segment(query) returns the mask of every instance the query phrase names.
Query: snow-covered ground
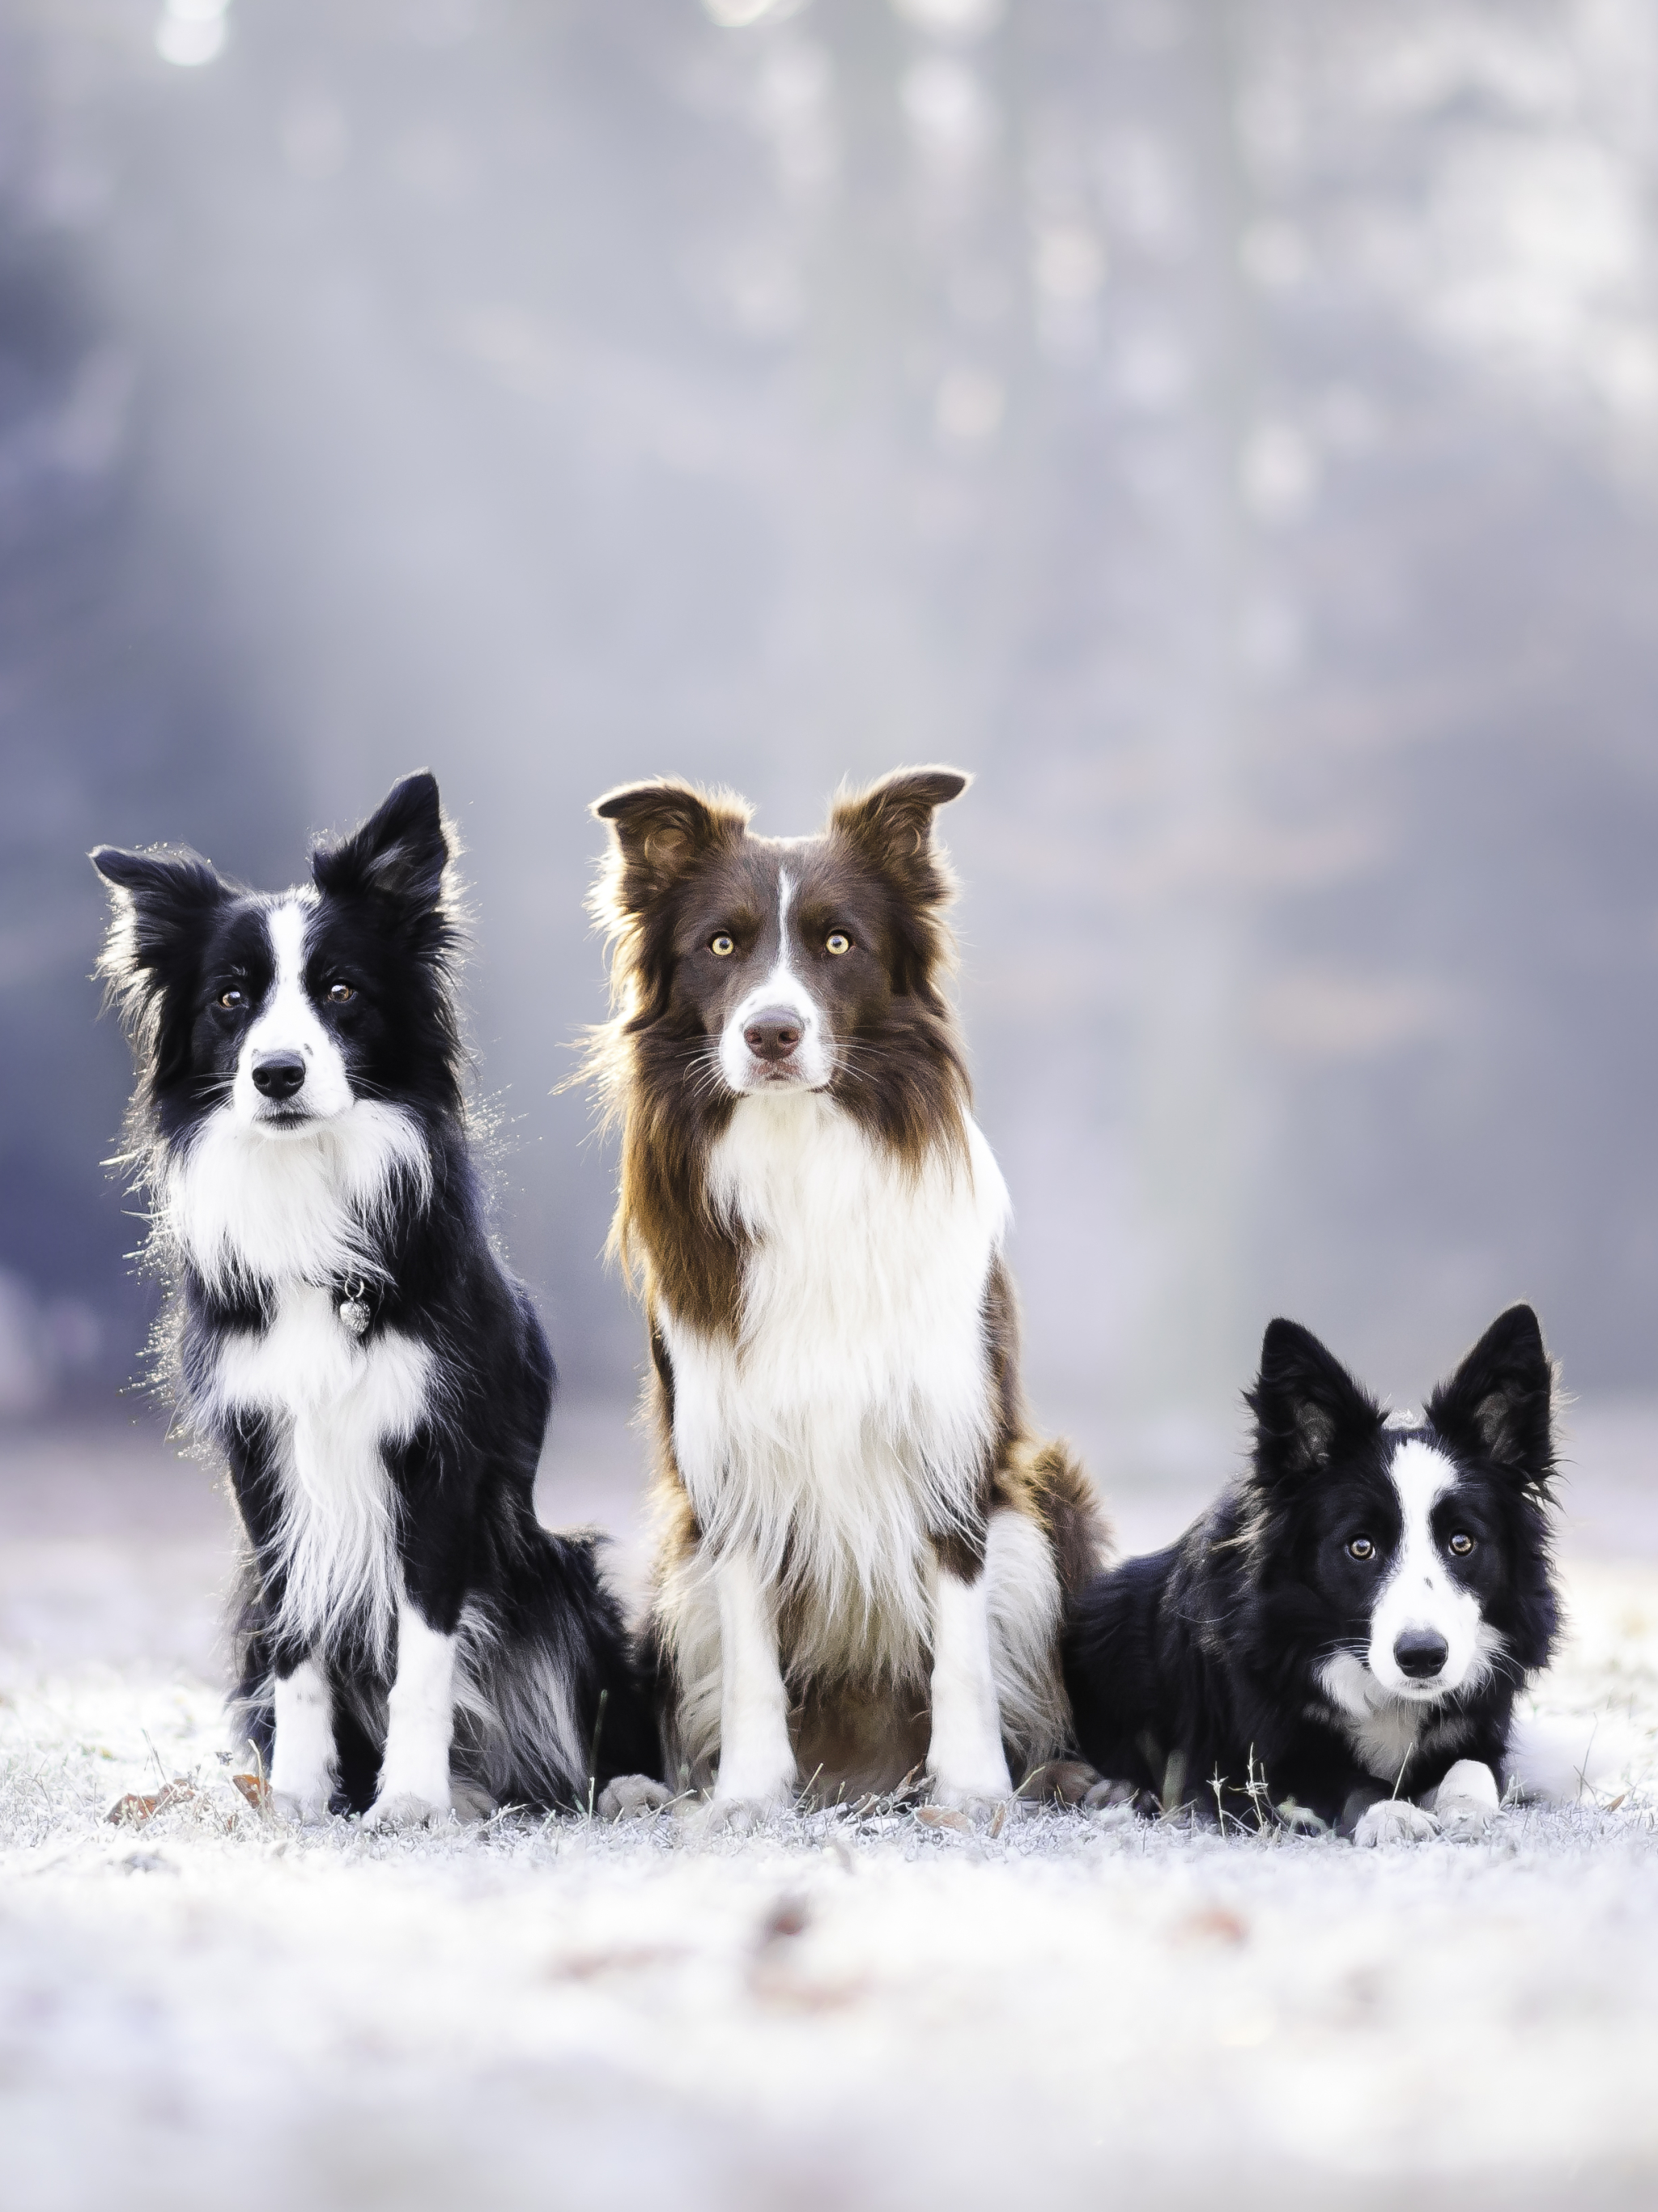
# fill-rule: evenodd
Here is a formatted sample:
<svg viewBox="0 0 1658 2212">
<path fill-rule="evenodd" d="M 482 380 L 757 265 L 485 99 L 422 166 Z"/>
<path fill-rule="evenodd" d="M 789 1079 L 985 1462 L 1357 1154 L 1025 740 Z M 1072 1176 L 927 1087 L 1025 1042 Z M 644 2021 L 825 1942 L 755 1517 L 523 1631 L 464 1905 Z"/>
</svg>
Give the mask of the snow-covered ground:
<svg viewBox="0 0 1658 2212">
<path fill-rule="evenodd" d="M 199 1470 L 173 1466 L 143 1437 L 46 1437 L 0 1449 L 0 2202 L 10 2212 L 88 2208 L 644 2205 L 816 2208 L 1157 2200 L 1161 2205 L 1647 2206 L 1658 2191 L 1658 1534 L 1644 1487 L 1658 1422 L 1635 1408 L 1580 1425 L 1582 1472 L 1565 1546 L 1575 1637 L 1542 1696 L 1557 1714 L 1595 1715 L 1624 1771 L 1590 1805 L 1508 1814 L 1488 1840 L 1362 1854 L 1331 1841 L 1212 1835 L 1071 1813 L 1029 1814 L 992 1839 L 896 1816 L 791 1820 L 757 1838 L 707 1838 L 694 1821 L 505 1823 L 414 1838 L 275 1829 L 231 1785 L 211 1675 L 212 1588 L 224 1562 L 223 1521 Z M 556 1516 L 624 1513 L 629 1447 L 616 1421 L 568 1419 Z M 111 1803 L 182 1775 L 191 1791 L 138 1827 L 107 1823 Z M 1192 1501 L 1168 1495 L 1121 1503 L 1130 1541 L 1155 1540 Z"/>
</svg>

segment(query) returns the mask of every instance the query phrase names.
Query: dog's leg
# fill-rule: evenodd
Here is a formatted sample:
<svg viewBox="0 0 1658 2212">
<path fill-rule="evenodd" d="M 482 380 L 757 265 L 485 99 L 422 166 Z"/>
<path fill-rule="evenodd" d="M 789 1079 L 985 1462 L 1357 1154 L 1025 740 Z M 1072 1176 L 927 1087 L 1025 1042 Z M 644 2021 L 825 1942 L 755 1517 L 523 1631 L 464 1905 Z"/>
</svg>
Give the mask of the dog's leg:
<svg viewBox="0 0 1658 2212">
<path fill-rule="evenodd" d="M 1424 1803 L 1433 1812 L 1445 1834 L 1459 1839 L 1475 1838 L 1485 1834 L 1499 1813 L 1497 1781 L 1491 1768 L 1479 1760 L 1464 1759 L 1451 1766 L 1435 1791 L 1424 1794 Z"/>
<path fill-rule="evenodd" d="M 287 1817 L 310 1823 L 326 1820 L 334 1785 L 336 1753 L 330 1686 L 315 1660 L 307 1656 L 285 1676 L 278 1674 L 274 1685 L 274 1735 L 269 1784 L 278 1810 Z"/>
<path fill-rule="evenodd" d="M 931 1739 L 926 1765 L 936 1802 L 977 1814 L 987 1814 L 1012 1797 L 1011 1784 L 1002 1741 L 999 1713 L 993 1672 L 988 1609 L 988 1582 L 981 1563 L 971 1581 L 963 1578 L 934 1555 L 931 1583 L 932 1650 Z"/>
<path fill-rule="evenodd" d="M 375 1802 L 363 1819 L 368 1827 L 416 1826 L 451 1812 L 450 1753 L 453 1733 L 453 1697 L 456 1637 L 433 1629 L 406 1596 L 398 1607 L 397 1670 L 389 1697 L 387 1735 Z"/>
<path fill-rule="evenodd" d="M 787 1697 L 780 1662 L 774 1594 L 763 1584 L 749 1555 L 740 1553 L 721 1557 L 714 1570 L 721 1635 L 720 1748 L 714 1803 L 723 1821 L 739 1826 L 744 1816 L 790 1802 L 795 1784 L 795 1761 L 787 1729 Z"/>
</svg>

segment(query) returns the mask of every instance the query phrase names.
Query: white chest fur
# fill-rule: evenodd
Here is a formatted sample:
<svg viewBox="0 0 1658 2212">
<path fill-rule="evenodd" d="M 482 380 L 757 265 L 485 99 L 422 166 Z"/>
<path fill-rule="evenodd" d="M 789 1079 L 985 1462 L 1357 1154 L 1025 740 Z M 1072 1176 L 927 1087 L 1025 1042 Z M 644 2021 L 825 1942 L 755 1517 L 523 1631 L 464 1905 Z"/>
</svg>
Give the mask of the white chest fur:
<svg viewBox="0 0 1658 2212">
<path fill-rule="evenodd" d="M 219 1347 L 211 1389 L 216 1411 L 263 1413 L 275 1428 L 283 1500 L 279 1545 L 287 1577 L 283 1626 L 311 1645 L 325 1641 L 349 1619 L 365 1626 L 373 1650 L 383 1655 L 398 1594 L 392 1494 L 384 1464 L 383 1446 L 405 1442 L 418 1425 L 427 1406 L 430 1354 L 416 1340 L 390 1329 L 362 1345 L 340 1323 L 330 1290 L 291 1282 L 277 1294 L 276 1316 L 267 1330 L 230 1334 Z"/>
<path fill-rule="evenodd" d="M 431 1189 L 431 1164 L 418 1127 L 408 1114 L 380 1102 L 358 1100 L 348 1110 L 301 1133 L 268 1133 L 224 1108 L 210 1116 L 185 1151 L 167 1166 L 159 1194 L 161 1223 L 211 1286 L 221 1291 L 234 1281 L 328 1280 L 349 1270 L 374 1272 L 365 1246 L 365 1231 L 390 1202 L 400 1180 L 417 1204 L 425 1204 Z"/>
<path fill-rule="evenodd" d="M 895 1610 L 919 1633 L 925 1607 L 920 1574 L 927 1531 L 957 1524 L 971 1505 L 997 1422 L 982 1311 L 987 1278 L 1009 1218 L 1006 1188 L 982 1134 L 969 1124 L 967 1158 L 937 1153 L 914 1171 L 897 1163 L 820 1093 L 744 1098 L 711 1162 L 711 1196 L 750 1236 L 739 1340 L 712 1340 L 661 1316 L 675 1373 L 675 1455 L 703 1528 L 717 1546 L 741 1545 L 768 1578 L 783 1573 L 831 1610 Z"/>
</svg>

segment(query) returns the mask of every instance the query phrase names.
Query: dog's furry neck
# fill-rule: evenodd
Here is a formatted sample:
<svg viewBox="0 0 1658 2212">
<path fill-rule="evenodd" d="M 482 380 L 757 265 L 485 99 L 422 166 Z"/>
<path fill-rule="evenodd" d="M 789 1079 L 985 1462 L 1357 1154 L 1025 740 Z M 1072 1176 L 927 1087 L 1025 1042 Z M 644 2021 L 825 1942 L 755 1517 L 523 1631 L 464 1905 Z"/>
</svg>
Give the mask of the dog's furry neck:
<svg viewBox="0 0 1658 2212">
<path fill-rule="evenodd" d="M 430 1146 L 416 1118 L 406 1109 L 361 1099 L 347 1113 L 305 1133 L 275 1137 L 216 1112 L 163 1157 L 157 1178 L 156 1229 L 163 1242 L 216 1294 L 295 1283 L 323 1285 L 349 1273 L 384 1274 L 387 1214 L 400 1194 L 421 1212 L 431 1197 L 434 1173 Z"/>
</svg>

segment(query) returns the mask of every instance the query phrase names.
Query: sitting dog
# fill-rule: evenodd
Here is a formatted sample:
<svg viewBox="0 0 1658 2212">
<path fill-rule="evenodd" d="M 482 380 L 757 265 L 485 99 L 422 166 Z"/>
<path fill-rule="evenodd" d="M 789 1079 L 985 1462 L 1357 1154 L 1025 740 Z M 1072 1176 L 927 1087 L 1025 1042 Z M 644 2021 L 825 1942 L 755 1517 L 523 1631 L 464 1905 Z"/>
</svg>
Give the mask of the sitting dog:
<svg viewBox="0 0 1658 2212">
<path fill-rule="evenodd" d="M 938 768 L 899 772 L 835 805 L 823 835 L 784 841 L 751 836 L 746 805 L 670 781 L 616 789 L 594 807 L 615 834 L 594 906 L 610 938 L 616 1012 L 592 1063 L 623 1133 L 616 1243 L 635 1274 L 648 1316 L 662 1529 L 649 1633 L 661 1686 L 669 1771 L 695 1788 L 714 1782 L 715 1819 L 744 1822 L 805 1790 L 823 1799 L 894 1788 L 925 1771 L 935 1801 L 975 1815 L 1009 1799 L 1015 1778 L 1060 1751 L 1069 1729 L 1057 1655 L 1063 1593 L 1084 1581 L 1099 1557 L 1093 1494 L 1062 1447 L 1033 1442 L 1020 1397 L 1014 1299 L 1001 1252 L 1010 1206 L 1001 1173 L 972 1117 L 960 1035 L 941 987 L 951 950 L 943 913 L 953 887 L 932 836 L 933 810 L 964 790 L 966 776 Z"/>
<path fill-rule="evenodd" d="M 171 1285 L 167 1370 L 190 1425 L 228 1464 L 247 1546 L 236 1644 L 239 1712 L 282 1810 L 306 1820 L 354 1807 L 373 1825 L 417 1822 L 478 1801 L 547 1808 L 584 1802 L 610 1776 L 654 1762 L 654 1727 L 590 1537 L 549 1534 L 536 1521 L 531 1492 L 555 1379 L 546 1341 L 525 1291 L 503 1273 L 489 1240 L 465 1132 L 453 977 L 458 926 L 445 890 L 451 852 L 434 781 L 424 774 L 404 780 L 356 834 L 314 850 L 308 886 L 270 897 L 234 888 L 193 854 L 98 850 L 115 906 L 101 967 L 131 1036 L 137 1067 L 130 1156 L 154 1205 L 150 1253 Z"/>
<path fill-rule="evenodd" d="M 1309 1813 L 1368 1844 L 1481 1820 L 1497 1808 L 1516 1692 L 1550 1657 L 1559 1618 L 1549 1553 L 1554 1375 L 1532 1309 L 1516 1304 L 1495 1322 L 1416 1419 L 1387 1415 L 1309 1331 L 1282 1318 L 1268 1325 L 1254 1390 L 1254 1445 L 1250 1469 L 1175 1546 L 1100 1574 L 1076 1602 L 1067 1629 L 1066 1672 L 1082 1753 L 1106 1778 L 1139 1788 L 1169 1810 L 1185 1802 L 1253 1820 L 1272 1808 Z"/>
</svg>

